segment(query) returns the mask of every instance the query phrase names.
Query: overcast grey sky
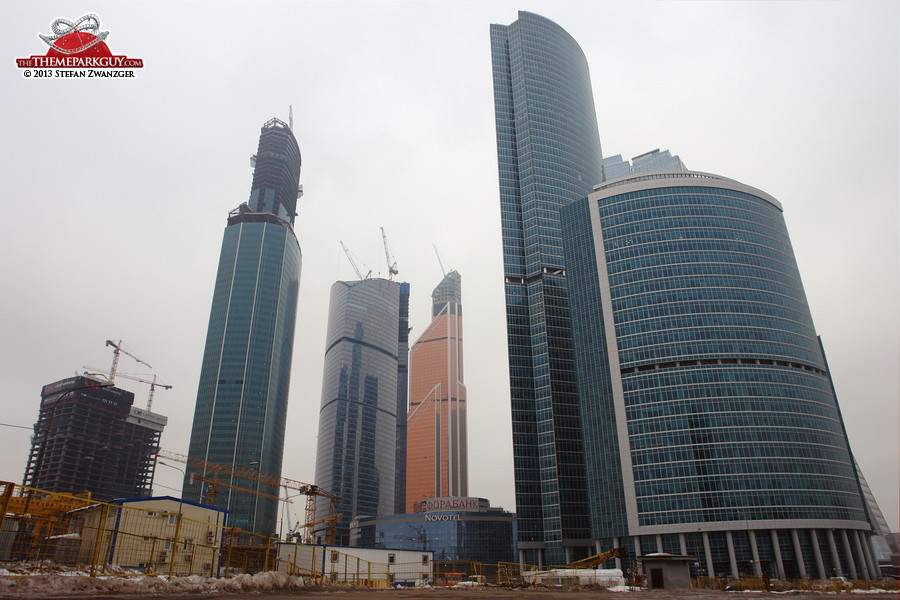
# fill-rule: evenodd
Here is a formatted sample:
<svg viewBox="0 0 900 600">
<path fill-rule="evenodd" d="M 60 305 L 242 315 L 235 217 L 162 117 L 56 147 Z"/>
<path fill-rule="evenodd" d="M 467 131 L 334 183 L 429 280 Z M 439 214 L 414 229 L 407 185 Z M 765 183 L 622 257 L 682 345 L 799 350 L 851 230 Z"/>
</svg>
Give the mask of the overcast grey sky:
<svg viewBox="0 0 900 600">
<path fill-rule="evenodd" d="M 376 273 L 386 273 L 379 228 L 385 228 L 403 280 L 411 282 L 413 340 L 429 323 L 431 291 L 442 277 L 431 243 L 462 276 L 471 457 L 470 492 L 514 511 L 511 440 L 489 35 L 489 23 L 510 24 L 522 8 L 553 19 L 579 42 L 590 64 L 604 154 L 630 157 L 658 147 L 680 155 L 689 168 L 724 175 L 764 190 L 782 202 L 816 327 L 824 342 L 852 448 L 894 532 L 898 529 L 899 324 L 898 313 L 898 63 L 900 10 L 896 1 L 762 2 L 466 1 L 402 2 L 5 2 L 0 105 L 4 213 L 0 223 L 0 341 L 0 422 L 29 426 L 36 420 L 41 385 L 72 375 L 85 364 L 108 367 L 112 355 L 104 340 L 116 339 L 155 367 L 151 372 L 123 358 L 121 372 L 156 373 L 174 389 L 156 392 L 153 409 L 170 417 L 161 446 L 186 453 L 220 243 L 227 213 L 247 198 L 260 126 L 274 115 L 286 120 L 293 104 L 295 131 L 303 157 L 301 180 L 305 188 L 296 224 L 303 262 L 283 476 L 313 482 L 329 286 L 355 276 L 339 245 L 340 239 Z M 89 11 L 99 14 L 111 52 L 145 59 L 136 79 L 25 79 L 14 59 L 47 52 L 39 38 L 58 16 L 75 20 Z M 0 425 L 0 479 L 21 482 L 31 432 Z M 156 482 L 178 488 L 179 472 L 161 467 Z M 122 382 L 145 403 L 147 388 Z"/>
</svg>

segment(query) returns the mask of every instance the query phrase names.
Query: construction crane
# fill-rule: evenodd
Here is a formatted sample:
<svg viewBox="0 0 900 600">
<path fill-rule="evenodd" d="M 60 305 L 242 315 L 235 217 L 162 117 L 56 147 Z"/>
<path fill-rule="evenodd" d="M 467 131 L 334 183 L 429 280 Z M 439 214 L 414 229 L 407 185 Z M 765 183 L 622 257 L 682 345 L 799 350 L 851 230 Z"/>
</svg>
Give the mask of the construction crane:
<svg viewBox="0 0 900 600">
<path fill-rule="evenodd" d="M 144 379 L 130 374 L 118 373 L 119 377 L 143 383 L 149 384 L 150 388 L 147 404 L 147 411 L 151 410 L 154 393 L 156 387 L 160 387 L 167 390 L 172 388 L 172 385 L 165 384 L 157 381 L 157 375 L 154 374 L 152 380 Z M 84 372 L 84 375 L 102 375 L 112 382 L 112 376 L 104 370 L 94 367 L 83 365 L 83 368 L 89 370 Z"/>
<path fill-rule="evenodd" d="M 383 227 L 380 227 L 383 241 L 385 256 L 388 269 L 389 278 L 392 282 L 393 275 L 398 274 L 397 263 L 390 250 L 385 232 Z"/>
<path fill-rule="evenodd" d="M 114 383 L 120 354 L 125 354 L 139 363 L 146 365 L 149 368 L 153 368 L 150 364 L 136 356 L 122 347 L 122 340 L 115 342 L 111 340 L 106 340 L 106 346 L 111 346 L 114 348 L 113 353 L 114 354 L 112 364 L 109 370 L 109 378 L 110 382 Z"/>
<path fill-rule="evenodd" d="M 196 482 L 204 483 L 208 485 L 206 496 L 207 502 L 212 506 L 217 506 L 218 487 L 223 487 L 245 493 L 282 501 L 288 503 L 292 502 L 291 500 L 282 498 L 278 496 L 242 487 L 228 483 L 219 481 L 214 478 L 213 479 L 202 477 L 192 472 L 188 483 L 192 484 Z"/>
<path fill-rule="evenodd" d="M 354 259 L 349 249 L 340 240 L 340 244 L 358 277 L 360 280 L 367 279 L 371 277 L 372 272 L 370 269 L 364 278 Z"/>
<path fill-rule="evenodd" d="M 619 547 L 610 550 L 569 564 L 564 567 L 566 569 L 592 568 L 602 564 L 611 558 L 620 557 L 625 557 L 627 552 L 627 548 Z"/>
<path fill-rule="evenodd" d="M 445 278 L 447 274 L 447 270 L 445 269 L 437 248 L 435 244 L 433 242 L 433 247 L 440 267 L 442 271 L 442 274 Z"/>
<path fill-rule="evenodd" d="M 196 479 L 204 480 L 208 472 L 217 473 L 266 484 L 276 489 L 280 487 L 296 490 L 307 496 L 304 526 L 309 531 L 304 537 L 311 540 L 312 526 L 325 521 L 329 522 L 327 533 L 329 540 L 333 540 L 335 527 L 335 523 L 342 517 L 334 512 L 334 503 L 342 500 L 341 496 L 329 493 L 318 486 L 261 472 L 246 466 L 236 465 L 224 465 L 160 449 L 157 457 L 177 461 L 202 470 L 202 475 Z M 329 517 L 319 521 L 315 520 L 317 496 L 331 499 L 331 508 Z M 242 491 L 273 498 L 281 500 L 277 496 L 259 493 L 244 489 Z M 227 487 L 221 482 L 217 482 L 219 486 Z"/>
</svg>

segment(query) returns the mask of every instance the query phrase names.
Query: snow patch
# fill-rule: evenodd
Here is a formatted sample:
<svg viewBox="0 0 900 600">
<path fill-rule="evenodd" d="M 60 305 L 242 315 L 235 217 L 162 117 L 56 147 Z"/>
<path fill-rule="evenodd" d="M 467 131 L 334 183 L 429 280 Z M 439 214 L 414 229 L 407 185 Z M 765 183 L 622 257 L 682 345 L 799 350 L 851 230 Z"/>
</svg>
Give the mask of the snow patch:
<svg viewBox="0 0 900 600">
<path fill-rule="evenodd" d="M 247 592 L 285 590 L 297 590 L 317 586 L 313 580 L 278 572 L 265 572 L 252 575 L 242 574 L 226 579 L 209 578 L 197 575 L 182 577 L 174 577 L 170 580 L 163 576 L 140 576 L 136 577 L 102 576 L 92 578 L 83 573 L 38 574 L 29 576 L 17 576 L 4 569 L 0 578 L 0 595 L 27 595 L 33 597 L 82 594 L 89 596 L 104 594 L 163 594 L 182 593 Z"/>
</svg>

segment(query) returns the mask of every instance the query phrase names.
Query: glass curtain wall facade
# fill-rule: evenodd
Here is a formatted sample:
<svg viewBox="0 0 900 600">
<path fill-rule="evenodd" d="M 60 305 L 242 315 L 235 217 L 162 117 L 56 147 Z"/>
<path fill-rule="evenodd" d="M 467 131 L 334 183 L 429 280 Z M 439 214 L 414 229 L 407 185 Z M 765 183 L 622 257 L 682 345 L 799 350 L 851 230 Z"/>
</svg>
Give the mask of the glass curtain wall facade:
<svg viewBox="0 0 900 600">
<path fill-rule="evenodd" d="M 247 467 L 280 477 L 281 471 L 302 253 L 291 225 L 298 195 L 300 156 L 298 145 L 287 124 L 273 118 L 262 127 L 251 194 L 252 209 L 246 202 L 229 214 L 221 250 L 200 377 L 189 450 L 190 458 L 231 466 Z M 276 532 L 278 500 L 221 486 L 215 498 L 209 497 L 210 485 L 191 482 L 192 473 L 213 480 L 213 474 L 205 469 L 188 465 L 183 492 L 184 499 L 231 510 L 231 525 L 257 534 L 270 535 Z M 280 489 L 257 481 L 218 474 L 220 482 L 278 497 Z M 275 198 L 261 210 L 253 198 Z M 263 177 L 263 173 L 289 173 L 290 177 Z"/>
<path fill-rule="evenodd" d="M 432 293 L 434 319 L 410 350 L 410 403 L 407 421 L 407 491 L 405 513 L 420 512 L 422 501 L 430 498 L 468 495 L 466 396 L 463 369 L 461 278 L 457 271 L 450 271 Z"/>
<path fill-rule="evenodd" d="M 490 28 L 501 210 L 519 546 L 529 564 L 560 564 L 591 551 L 584 540 L 589 534 L 580 420 L 566 278 L 558 211 L 561 206 L 587 196 L 595 184 L 603 182 L 602 155 L 588 65 L 580 47 L 564 29 L 539 15 L 519 11 L 518 20 L 508 26 L 493 24 Z"/>
<path fill-rule="evenodd" d="M 469 561 L 489 565 L 515 561 L 516 531 L 516 515 L 506 512 L 501 508 L 488 508 L 476 510 L 432 510 L 426 513 L 391 515 L 356 519 L 351 525 L 351 542 L 354 547 L 433 551 L 435 560 L 452 560 Z M 461 570 L 471 565 L 460 565 Z"/>
<path fill-rule="evenodd" d="M 816 334 L 779 202 L 764 192 L 719 176 L 693 172 L 671 172 L 621 179 L 597 186 L 595 193 L 561 210 L 571 298 L 591 514 L 591 536 L 602 549 L 626 544 L 638 555 L 662 551 L 698 557 L 700 574 L 819 578 L 841 575 L 853 578 L 877 577 L 866 510 L 822 347 Z"/>
<path fill-rule="evenodd" d="M 323 522 L 314 532 L 316 541 L 344 545 L 349 544 L 349 524 L 355 517 L 394 514 L 396 509 L 396 478 L 403 468 L 398 462 L 398 448 L 401 444 L 398 420 L 406 421 L 406 382 L 402 375 L 405 371 L 408 349 L 403 333 L 408 336 L 408 321 L 401 327 L 401 315 L 408 314 L 409 284 L 379 279 L 368 279 L 359 281 L 337 282 L 332 286 L 329 311 L 316 461 L 316 485 L 343 498 L 332 507 L 324 498 L 317 503 L 316 521 L 328 518 L 332 509 L 343 516 L 336 527 L 334 539 L 327 539 L 327 527 Z"/>
</svg>

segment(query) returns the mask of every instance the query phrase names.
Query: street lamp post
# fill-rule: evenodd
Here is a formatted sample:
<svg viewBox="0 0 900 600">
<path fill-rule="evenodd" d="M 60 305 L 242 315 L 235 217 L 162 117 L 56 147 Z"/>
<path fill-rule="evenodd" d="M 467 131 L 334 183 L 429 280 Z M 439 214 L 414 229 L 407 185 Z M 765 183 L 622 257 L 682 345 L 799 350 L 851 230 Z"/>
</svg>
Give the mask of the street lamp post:
<svg viewBox="0 0 900 600">
<path fill-rule="evenodd" d="M 179 497 L 179 507 L 178 516 L 176 524 L 176 528 L 172 544 L 172 549 L 169 568 L 168 578 L 170 581 L 173 575 L 175 560 L 175 556 L 178 544 L 178 539 L 180 531 L 183 513 L 183 490 Z M 167 463 L 158 459 L 157 464 L 172 468 L 182 472 L 183 476 L 186 477 L 185 471 L 179 467 Z"/>
</svg>

